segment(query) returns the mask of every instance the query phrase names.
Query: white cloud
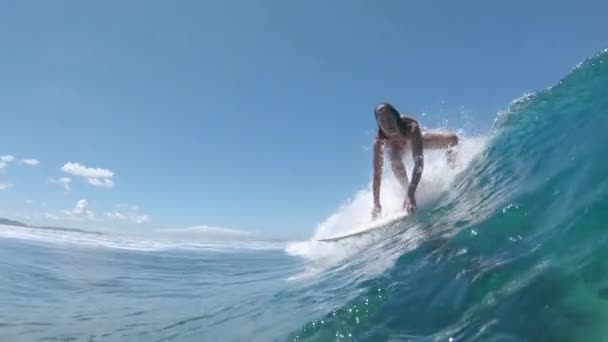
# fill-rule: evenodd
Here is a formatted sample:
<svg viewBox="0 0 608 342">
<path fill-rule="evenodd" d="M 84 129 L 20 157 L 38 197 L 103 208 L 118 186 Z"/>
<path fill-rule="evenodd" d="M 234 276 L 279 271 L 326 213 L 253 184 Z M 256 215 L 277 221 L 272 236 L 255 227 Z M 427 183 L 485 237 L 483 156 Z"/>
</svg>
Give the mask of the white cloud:
<svg viewBox="0 0 608 342">
<path fill-rule="evenodd" d="M 148 215 L 140 215 L 135 217 L 135 221 L 137 224 L 141 224 L 149 222 L 149 220 L 150 220 Z"/>
<path fill-rule="evenodd" d="M 89 184 L 96 186 L 101 187 L 111 188 L 114 187 L 114 184 L 112 180 L 107 178 L 88 178 L 87 180 Z"/>
<path fill-rule="evenodd" d="M 80 217 L 84 217 L 90 220 L 94 220 L 95 219 L 95 215 L 92 211 L 88 209 L 88 202 L 84 199 L 82 199 L 77 202 L 76 206 L 72 209 L 71 213 L 75 216 Z"/>
<path fill-rule="evenodd" d="M 80 215 L 84 213 L 85 213 L 87 205 L 87 201 L 83 199 L 77 202 L 76 206 L 72 209 L 72 213 L 76 215 Z"/>
<path fill-rule="evenodd" d="M 0 156 L 0 169 L 7 167 L 9 163 L 16 161 L 16 157 L 11 155 L 2 155 L 4 156 Z M 41 163 L 36 159 L 30 158 L 20 159 L 19 163 L 22 164 L 30 166 L 35 166 Z"/>
<path fill-rule="evenodd" d="M 66 210 L 62 210 L 54 212 L 45 212 L 44 217 L 50 220 L 60 221 L 65 220 L 72 220 L 83 221 L 81 220 L 96 221 L 97 219 L 95 214 L 89 207 L 87 200 L 81 198 L 75 205 L 72 209 Z"/>
<path fill-rule="evenodd" d="M 8 189 L 12 187 L 13 185 L 9 183 L 0 183 L 0 191 Z"/>
<path fill-rule="evenodd" d="M 144 224 L 149 222 L 150 218 L 147 214 L 138 213 L 139 207 L 135 206 L 131 206 L 132 211 L 123 212 L 116 210 L 111 211 L 105 213 L 105 216 L 112 220 L 119 221 L 127 221 L 132 222 L 138 224 Z"/>
<path fill-rule="evenodd" d="M 21 163 L 30 166 L 35 166 L 40 164 L 39 160 L 28 158 L 21 160 Z"/>
<path fill-rule="evenodd" d="M 77 176 L 88 178 L 109 178 L 113 177 L 114 173 L 110 170 L 101 168 L 90 168 L 85 166 L 78 163 L 74 163 L 68 162 L 60 169 L 64 172 Z"/>
<path fill-rule="evenodd" d="M 22 219 L 26 220 L 31 221 L 31 217 L 27 215 L 19 214 L 15 214 L 15 217 L 19 218 L 17 219 Z"/>
<path fill-rule="evenodd" d="M 96 220 L 96 216 L 94 212 L 89 209 L 87 200 L 81 198 L 72 209 L 68 210 L 62 210 L 56 214 L 51 213 L 47 213 L 51 215 L 51 216 L 45 214 L 46 217 L 50 219 L 54 219 L 51 217 L 55 217 L 56 219 L 73 220 Z"/>
<path fill-rule="evenodd" d="M 72 210 L 72 214 L 76 216 L 85 217 L 91 220 L 95 219 L 95 215 L 92 211 L 88 209 L 89 205 L 89 203 L 85 200 L 81 200 L 76 203 L 76 206 Z"/>
<path fill-rule="evenodd" d="M 101 187 L 110 188 L 114 187 L 114 183 L 112 179 L 114 172 L 108 169 L 98 168 L 93 168 L 87 167 L 78 163 L 69 162 L 62 166 L 61 171 L 76 176 L 82 177 L 86 179 L 88 183 L 94 186 Z"/>
<path fill-rule="evenodd" d="M 89 202 L 85 199 L 80 199 L 71 209 L 46 212 L 44 215 L 47 219 L 52 220 L 84 221 L 104 222 L 117 221 L 139 225 L 147 223 L 150 221 L 150 217 L 147 215 L 138 211 L 130 211 L 114 210 L 103 213 L 104 214 L 94 212 L 90 207 Z M 129 208 L 133 208 L 133 206 L 129 206 Z"/>
<path fill-rule="evenodd" d="M 0 156 L 0 161 L 4 162 L 5 163 L 9 163 L 14 161 L 15 159 L 15 157 L 11 155 L 3 155 L 5 156 Z"/>
<path fill-rule="evenodd" d="M 111 211 L 113 212 L 108 212 L 105 214 L 108 218 L 116 220 L 126 220 L 127 218 L 125 215 L 117 211 Z"/>
<path fill-rule="evenodd" d="M 53 220 L 59 220 L 59 217 L 57 215 L 47 212 L 45 214 L 44 212 L 44 216 L 48 219 Z"/>
<path fill-rule="evenodd" d="M 49 180 L 51 183 L 59 185 L 63 187 L 66 191 L 70 191 L 71 189 L 70 185 L 72 180 L 68 177 L 61 177 L 63 178 L 55 179 L 49 179 Z"/>
</svg>

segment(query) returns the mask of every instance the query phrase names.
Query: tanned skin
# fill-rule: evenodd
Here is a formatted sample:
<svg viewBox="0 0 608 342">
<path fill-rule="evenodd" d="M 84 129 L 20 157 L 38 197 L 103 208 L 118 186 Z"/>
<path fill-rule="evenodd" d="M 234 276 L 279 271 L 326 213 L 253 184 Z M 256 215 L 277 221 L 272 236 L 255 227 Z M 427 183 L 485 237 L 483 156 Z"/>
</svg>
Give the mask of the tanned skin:
<svg viewBox="0 0 608 342">
<path fill-rule="evenodd" d="M 406 195 L 402 207 L 409 213 L 416 211 L 416 204 L 415 193 L 421 178 L 424 167 L 423 149 L 448 149 L 446 154 L 449 167 L 454 169 L 455 159 L 455 153 L 453 149 L 458 143 L 457 135 L 447 132 L 422 133 L 418 122 L 410 117 L 400 115 L 401 123 L 399 131 L 385 132 L 379 126 L 373 149 L 373 200 L 374 208 L 371 216 L 376 219 L 381 213 L 382 209 L 380 201 L 380 188 L 384 158 L 384 150 L 389 147 L 388 153 L 393 173 L 405 191 Z M 411 182 L 408 182 L 407 172 L 403 163 L 403 155 L 408 144 L 410 144 L 414 163 Z M 380 107 L 381 111 L 386 109 Z"/>
</svg>

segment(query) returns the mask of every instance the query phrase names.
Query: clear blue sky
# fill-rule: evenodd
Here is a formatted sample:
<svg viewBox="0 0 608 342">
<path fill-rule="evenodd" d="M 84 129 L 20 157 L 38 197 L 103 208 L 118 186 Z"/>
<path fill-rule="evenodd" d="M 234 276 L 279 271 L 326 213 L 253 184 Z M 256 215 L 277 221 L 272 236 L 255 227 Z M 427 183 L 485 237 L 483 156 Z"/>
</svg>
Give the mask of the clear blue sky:
<svg viewBox="0 0 608 342">
<path fill-rule="evenodd" d="M 0 216 L 27 219 L 37 223 L 121 229 L 179 228 L 204 224 L 250 230 L 284 236 L 306 234 L 370 179 L 370 144 L 374 126 L 372 109 L 379 101 L 391 101 L 401 110 L 416 116 L 427 112 L 422 125 L 435 126 L 448 121 L 448 127 L 487 131 L 497 111 L 522 94 L 554 84 L 580 61 L 608 46 L 608 4 L 604 1 L 375 1 L 346 0 L 336 1 L 111 1 L 95 2 L 69 1 L 7 2 L 0 13 L 0 111 L 1 115 L 0 154 L 14 156 L 0 171 Z M 22 158 L 38 159 L 39 165 L 23 164 Z"/>
</svg>

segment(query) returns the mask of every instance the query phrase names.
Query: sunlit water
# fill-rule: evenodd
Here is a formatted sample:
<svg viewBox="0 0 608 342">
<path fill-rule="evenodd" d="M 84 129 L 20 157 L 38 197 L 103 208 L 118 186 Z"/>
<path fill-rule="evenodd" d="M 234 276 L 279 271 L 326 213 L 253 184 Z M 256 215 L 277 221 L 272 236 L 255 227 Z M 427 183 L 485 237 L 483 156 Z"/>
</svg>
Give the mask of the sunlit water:
<svg viewBox="0 0 608 342">
<path fill-rule="evenodd" d="M 429 152 L 420 189 L 418 213 L 396 223 L 361 236 L 330 243 L 315 241 L 359 229 L 369 223 L 371 201 L 369 188 L 362 189 L 317 228 L 308 241 L 272 242 L 179 243 L 160 239 L 50 231 L 0 226 L 0 341 L 403 341 L 608 341 L 608 229 L 608 158 L 608 55 L 607 51 L 581 64 L 553 88 L 515 100 L 507 111 L 499 115 L 491 132 L 482 137 L 465 137 L 460 147 L 457 171 L 448 171 L 442 154 Z M 381 195 L 387 215 L 398 210 L 403 196 L 388 175 Z"/>
</svg>

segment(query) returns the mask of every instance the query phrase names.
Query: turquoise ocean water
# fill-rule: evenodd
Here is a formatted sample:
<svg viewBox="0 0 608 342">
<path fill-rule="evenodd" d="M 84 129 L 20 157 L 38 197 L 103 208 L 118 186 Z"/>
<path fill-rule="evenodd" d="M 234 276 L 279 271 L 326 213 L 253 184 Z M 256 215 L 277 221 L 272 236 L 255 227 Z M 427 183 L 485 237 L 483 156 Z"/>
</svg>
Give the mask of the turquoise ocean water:
<svg viewBox="0 0 608 342">
<path fill-rule="evenodd" d="M 492 130 L 485 136 L 464 138 L 457 172 L 446 171 L 441 156 L 430 155 L 420 188 L 420 209 L 415 215 L 368 234 L 332 243 L 315 242 L 316 238 L 333 236 L 353 230 L 369 219 L 369 189 L 363 189 L 317 227 L 308 241 L 277 242 L 251 241 L 196 242 L 63 231 L 52 231 L 0 226 L 0 341 L 467 341 L 608 341 L 608 82 L 608 52 L 604 51 L 580 64 L 553 87 L 515 99 L 507 111 L 498 114 Z M 383 194 L 387 213 L 398 206 L 400 196 L 387 178 Z"/>
</svg>

